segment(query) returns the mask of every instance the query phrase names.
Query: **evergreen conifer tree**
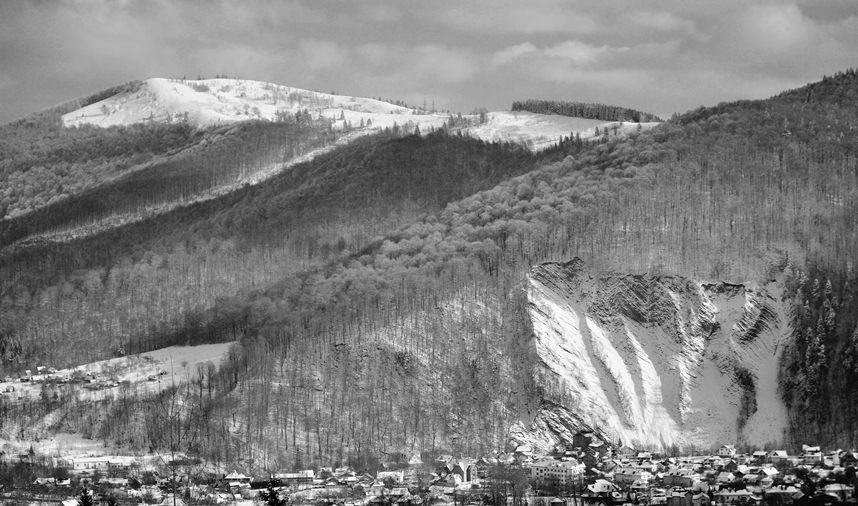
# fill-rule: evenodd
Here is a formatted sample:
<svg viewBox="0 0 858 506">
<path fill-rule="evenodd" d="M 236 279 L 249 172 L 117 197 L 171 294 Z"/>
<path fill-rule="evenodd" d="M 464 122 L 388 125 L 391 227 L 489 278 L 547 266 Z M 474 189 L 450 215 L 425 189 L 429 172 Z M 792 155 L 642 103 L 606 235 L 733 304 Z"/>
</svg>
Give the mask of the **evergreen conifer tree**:
<svg viewBox="0 0 858 506">
<path fill-rule="evenodd" d="M 92 496 L 85 486 L 81 491 L 78 497 L 77 502 L 78 506 L 94 506 L 94 501 Z"/>
</svg>

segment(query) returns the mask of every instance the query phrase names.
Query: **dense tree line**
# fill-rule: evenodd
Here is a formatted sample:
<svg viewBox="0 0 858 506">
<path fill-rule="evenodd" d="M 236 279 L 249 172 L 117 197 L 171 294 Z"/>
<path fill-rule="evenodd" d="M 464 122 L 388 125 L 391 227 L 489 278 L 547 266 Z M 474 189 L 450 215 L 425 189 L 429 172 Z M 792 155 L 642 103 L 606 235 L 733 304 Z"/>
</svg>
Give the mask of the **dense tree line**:
<svg viewBox="0 0 858 506">
<path fill-rule="evenodd" d="M 784 400 L 792 411 L 794 440 L 819 440 L 821 444 L 838 445 L 843 441 L 853 441 L 858 435 L 856 424 L 858 392 L 853 386 L 858 375 L 858 278 L 853 270 L 842 271 L 813 263 L 802 268 L 792 266 L 788 271 L 787 294 L 794 305 L 791 324 L 794 340 L 789 343 L 782 357 L 780 386 Z"/>
<path fill-rule="evenodd" d="M 632 109 L 602 104 L 545 100 L 530 99 L 523 101 L 513 101 L 511 111 L 524 111 L 542 114 L 550 114 L 608 121 L 643 122 L 659 122 L 664 121 L 653 114 Z"/>
</svg>

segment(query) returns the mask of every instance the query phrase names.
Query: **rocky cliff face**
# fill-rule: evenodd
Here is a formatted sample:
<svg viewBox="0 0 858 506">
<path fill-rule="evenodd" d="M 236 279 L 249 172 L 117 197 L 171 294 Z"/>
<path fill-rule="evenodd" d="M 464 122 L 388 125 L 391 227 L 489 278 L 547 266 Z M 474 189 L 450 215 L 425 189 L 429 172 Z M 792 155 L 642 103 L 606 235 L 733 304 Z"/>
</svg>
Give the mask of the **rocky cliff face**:
<svg viewBox="0 0 858 506">
<path fill-rule="evenodd" d="M 566 264 L 548 263 L 533 268 L 529 281 L 529 310 L 536 339 L 537 351 L 543 363 L 547 398 L 552 400 L 534 420 L 533 429 L 538 430 L 536 421 L 557 418 L 560 406 L 574 413 L 580 421 L 603 432 L 614 443 L 683 447 L 745 442 L 758 445 L 783 439 L 787 423 L 786 409 L 777 391 L 777 363 L 786 339 L 790 339 L 786 305 L 781 302 L 780 286 L 776 281 L 763 286 L 745 286 L 719 282 L 700 282 L 678 277 L 655 277 L 614 274 L 597 277 L 578 259 Z M 552 431 L 551 439 L 565 440 L 560 431 Z"/>
</svg>

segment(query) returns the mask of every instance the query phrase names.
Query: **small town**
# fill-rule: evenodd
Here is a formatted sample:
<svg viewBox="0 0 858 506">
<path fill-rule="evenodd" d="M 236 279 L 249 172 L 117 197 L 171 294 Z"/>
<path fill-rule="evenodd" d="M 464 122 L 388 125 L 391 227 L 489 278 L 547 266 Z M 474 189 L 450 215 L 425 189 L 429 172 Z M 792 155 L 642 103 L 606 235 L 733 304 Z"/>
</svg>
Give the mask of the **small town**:
<svg viewBox="0 0 858 506">
<path fill-rule="evenodd" d="M 817 446 L 803 445 L 800 453 L 794 454 L 785 450 L 757 450 L 741 454 L 734 445 L 723 445 L 706 455 L 669 455 L 622 446 L 617 448 L 600 441 L 593 431 L 577 432 L 572 444 L 555 446 L 550 452 L 538 452 L 526 443 L 508 451 L 479 457 L 457 457 L 447 454 L 430 458 L 416 454 L 396 462 L 384 463 L 374 472 L 357 471 L 348 467 L 282 470 L 266 475 L 246 474 L 238 467 L 227 473 L 215 474 L 190 457 L 175 455 L 171 459 L 161 455 L 134 456 L 86 455 L 61 459 L 33 454 L 1 455 L 4 484 L 0 488 L 4 505 L 58 504 L 76 506 L 81 494 L 89 494 L 95 504 L 215 505 L 250 506 L 269 503 L 262 499 L 273 493 L 280 504 L 311 504 L 320 506 L 417 505 L 524 506 L 639 505 L 694 506 L 714 505 L 855 503 L 854 490 L 858 461 L 855 450 L 824 450 Z"/>
</svg>

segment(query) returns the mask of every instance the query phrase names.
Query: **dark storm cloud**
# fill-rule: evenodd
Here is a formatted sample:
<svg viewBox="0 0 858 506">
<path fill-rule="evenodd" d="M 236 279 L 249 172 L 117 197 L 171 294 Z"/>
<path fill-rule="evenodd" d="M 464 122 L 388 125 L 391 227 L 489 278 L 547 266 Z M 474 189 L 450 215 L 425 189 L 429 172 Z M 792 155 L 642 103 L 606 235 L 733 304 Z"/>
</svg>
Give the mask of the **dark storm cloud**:
<svg viewBox="0 0 858 506">
<path fill-rule="evenodd" d="M 576 2 L 553 0 L 514 2 L 498 0 L 416 2 L 268 1 L 67 0 L 63 1 L 0 2 L 0 123 L 61 101 L 135 78 L 225 74 L 326 91 L 404 99 L 412 104 L 433 98 L 440 107 L 467 112 L 478 105 L 500 110 L 516 99 L 536 97 L 616 103 L 665 115 L 700 105 L 741 98 L 761 98 L 853 65 L 858 42 L 858 20 L 849 1 L 811 2 L 667 1 Z"/>
</svg>

